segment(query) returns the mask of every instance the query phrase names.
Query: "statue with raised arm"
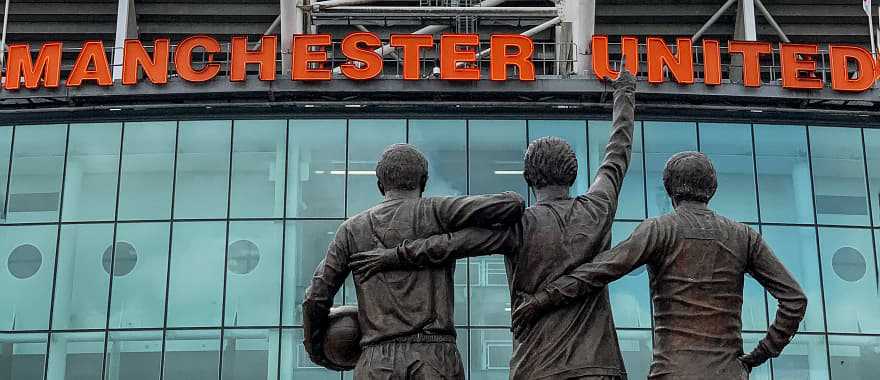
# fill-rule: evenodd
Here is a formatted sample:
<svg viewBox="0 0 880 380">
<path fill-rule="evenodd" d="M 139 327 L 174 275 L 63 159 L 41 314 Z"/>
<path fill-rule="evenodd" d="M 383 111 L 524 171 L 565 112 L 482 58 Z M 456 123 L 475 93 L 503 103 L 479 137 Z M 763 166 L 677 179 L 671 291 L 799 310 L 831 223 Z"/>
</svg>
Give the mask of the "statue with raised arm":
<svg viewBox="0 0 880 380">
<path fill-rule="evenodd" d="M 708 157 L 699 152 L 683 152 L 673 155 L 667 162 L 663 177 L 664 186 L 673 203 L 674 211 L 664 216 L 645 220 L 628 239 L 585 264 L 537 290 L 529 302 L 522 304 L 513 312 L 514 326 L 530 335 L 539 329 L 544 320 L 556 314 L 555 309 L 563 309 L 602 297 L 606 285 L 642 265 L 647 265 L 653 304 L 654 336 L 654 353 L 649 379 L 747 379 L 751 369 L 780 354 L 796 332 L 805 314 L 807 299 L 798 284 L 756 231 L 745 225 L 716 214 L 707 206 L 717 188 L 716 172 Z M 745 274 L 750 274 L 778 300 L 778 312 L 764 339 L 748 354 L 743 353 L 741 312 Z"/>
<path fill-rule="evenodd" d="M 530 143 L 525 156 L 524 178 L 537 197 L 537 203 L 526 209 L 519 222 L 507 228 L 473 228 L 406 242 L 397 246 L 353 254 L 351 264 L 354 272 L 364 277 L 379 276 L 392 269 L 445 268 L 458 258 L 495 254 L 504 254 L 513 307 L 531 303 L 529 294 L 537 292 L 552 280 L 591 260 L 598 253 L 609 248 L 611 227 L 618 205 L 618 196 L 630 161 L 633 137 L 635 78 L 625 71 L 612 85 L 614 89 L 612 131 L 605 155 L 594 182 L 586 193 L 571 197 L 570 190 L 576 179 L 578 170 L 577 158 L 571 146 L 560 138 L 540 138 Z M 626 374 L 612 317 L 608 291 L 602 288 L 596 296 L 584 302 L 568 304 L 546 315 L 527 334 L 515 334 L 510 379 L 626 379 Z"/>
<path fill-rule="evenodd" d="M 387 147 L 377 165 L 378 188 L 385 198 L 383 202 L 350 218 L 340 226 L 306 292 L 303 306 L 304 345 L 314 363 L 336 370 L 348 369 L 332 359 L 349 353 L 327 355 L 335 348 L 324 345 L 333 316 L 330 311 L 334 297 L 350 272 L 351 254 L 383 247 L 394 247 L 405 241 L 447 233 L 469 227 L 489 227 L 511 224 L 520 220 L 524 207 L 523 199 L 515 192 L 482 196 L 421 198 L 428 176 L 426 159 L 417 149 L 404 143 Z M 465 374 L 457 347 L 453 316 L 453 282 L 454 262 L 415 270 L 385 272 L 369 278 L 355 273 L 354 282 L 358 302 L 356 324 L 359 329 L 361 353 L 354 368 L 354 380 L 384 379 L 465 379 Z"/>
</svg>

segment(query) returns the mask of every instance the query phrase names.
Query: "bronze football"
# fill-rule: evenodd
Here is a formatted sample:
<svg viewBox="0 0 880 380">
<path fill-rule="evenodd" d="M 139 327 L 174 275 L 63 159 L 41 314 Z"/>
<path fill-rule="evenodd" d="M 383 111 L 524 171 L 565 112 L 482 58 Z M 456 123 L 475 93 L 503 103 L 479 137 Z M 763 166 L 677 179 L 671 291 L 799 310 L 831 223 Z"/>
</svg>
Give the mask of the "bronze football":
<svg viewBox="0 0 880 380">
<path fill-rule="evenodd" d="M 329 327 L 324 342 L 324 350 L 325 356 L 329 361 L 335 365 L 349 370 L 354 369 L 359 359 L 361 352 L 360 342 L 361 334 L 358 318 L 358 310 L 356 306 L 339 306 L 331 309 L 329 316 Z"/>
</svg>

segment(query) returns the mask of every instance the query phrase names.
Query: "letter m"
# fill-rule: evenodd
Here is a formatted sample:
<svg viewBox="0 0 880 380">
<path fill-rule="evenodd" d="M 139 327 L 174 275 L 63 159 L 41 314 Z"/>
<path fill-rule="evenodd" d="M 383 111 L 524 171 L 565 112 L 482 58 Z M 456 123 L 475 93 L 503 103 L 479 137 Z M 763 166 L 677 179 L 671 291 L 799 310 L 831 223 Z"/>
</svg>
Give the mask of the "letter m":
<svg viewBox="0 0 880 380">
<path fill-rule="evenodd" d="M 42 44 L 36 62 L 32 61 L 29 44 L 10 45 L 8 49 L 7 66 L 7 73 L 4 87 L 8 90 L 16 90 L 20 88 L 23 75 L 25 88 L 34 89 L 39 87 L 41 78 L 44 87 L 55 88 L 59 87 L 62 52 L 62 43 L 57 42 Z"/>
</svg>

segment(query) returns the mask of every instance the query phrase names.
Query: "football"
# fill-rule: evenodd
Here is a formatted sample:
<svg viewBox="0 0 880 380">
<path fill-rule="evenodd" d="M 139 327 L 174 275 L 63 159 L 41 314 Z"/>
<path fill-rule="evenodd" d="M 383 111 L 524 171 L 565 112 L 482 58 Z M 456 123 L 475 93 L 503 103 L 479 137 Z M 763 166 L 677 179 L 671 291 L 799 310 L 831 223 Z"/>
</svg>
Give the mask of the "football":
<svg viewBox="0 0 880 380">
<path fill-rule="evenodd" d="M 327 359 L 335 365 L 349 370 L 354 369 L 359 359 L 361 352 L 360 342 L 361 334 L 358 318 L 358 310 L 356 306 L 339 306 L 331 309 L 329 316 L 329 327 L 324 342 L 324 352 Z"/>
</svg>

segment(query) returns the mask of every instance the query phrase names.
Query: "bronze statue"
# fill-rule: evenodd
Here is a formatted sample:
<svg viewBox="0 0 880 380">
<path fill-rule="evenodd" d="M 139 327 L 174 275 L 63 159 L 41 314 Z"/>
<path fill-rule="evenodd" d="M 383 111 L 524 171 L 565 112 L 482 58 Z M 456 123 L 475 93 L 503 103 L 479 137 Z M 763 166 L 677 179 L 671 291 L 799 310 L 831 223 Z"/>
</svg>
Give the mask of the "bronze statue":
<svg viewBox="0 0 880 380">
<path fill-rule="evenodd" d="M 518 223 L 503 229 L 486 229 L 474 228 L 404 243 L 397 248 L 379 249 L 353 255 L 351 263 L 353 270 L 365 278 L 393 269 L 420 268 L 446 268 L 458 258 L 502 253 L 505 257 L 512 306 L 518 307 L 532 299 L 526 294 L 538 292 L 553 279 L 570 271 L 610 246 L 610 231 L 618 203 L 618 197 L 630 159 L 633 139 L 635 78 L 625 71 L 614 83 L 613 126 L 604 161 L 599 169 L 597 177 L 587 193 L 571 198 L 569 193 L 577 175 L 578 168 L 576 156 L 569 144 L 559 138 L 542 138 L 530 143 L 525 158 L 524 177 L 535 193 L 538 203 L 527 209 Z M 626 375 L 611 312 L 608 292 L 603 288 L 596 296 L 584 302 L 567 304 L 543 318 L 526 334 L 516 334 L 511 367 L 511 379 L 625 379 Z"/>
<path fill-rule="evenodd" d="M 644 221 L 626 241 L 538 290 L 530 301 L 520 305 L 513 313 L 515 329 L 526 331 L 537 329 L 537 324 L 555 314 L 543 315 L 552 309 L 583 302 L 583 296 L 600 297 L 606 284 L 642 265 L 648 266 L 653 304 L 654 332 L 654 356 L 649 379 L 747 379 L 751 369 L 780 354 L 796 332 L 806 310 L 807 299 L 797 283 L 756 231 L 745 225 L 719 216 L 707 207 L 717 187 L 716 173 L 708 157 L 699 152 L 683 152 L 670 157 L 662 179 L 675 209 L 669 214 Z M 766 336 L 752 352 L 743 355 L 741 332 L 744 274 L 750 274 L 779 301 L 778 313 Z"/>
<path fill-rule="evenodd" d="M 376 168 L 379 190 L 385 198 L 383 202 L 350 218 L 341 225 L 316 271 L 303 303 L 304 345 L 314 363 L 340 371 L 346 368 L 325 355 L 324 346 L 333 299 L 348 275 L 351 253 L 396 246 L 407 240 L 422 238 L 470 227 L 489 227 L 499 224 L 510 224 L 520 220 L 524 207 L 522 198 L 517 193 L 464 197 L 421 198 L 428 178 L 426 158 L 411 145 L 398 144 L 385 149 Z M 363 350 L 355 368 L 354 379 L 464 379 L 465 375 L 455 342 L 456 338 L 453 317 L 453 282 L 454 262 L 418 270 L 389 271 L 370 278 L 355 274 L 354 279 L 358 302 L 357 316 L 361 337 L 360 344 Z M 330 355 L 341 358 L 347 355 Z"/>
</svg>

